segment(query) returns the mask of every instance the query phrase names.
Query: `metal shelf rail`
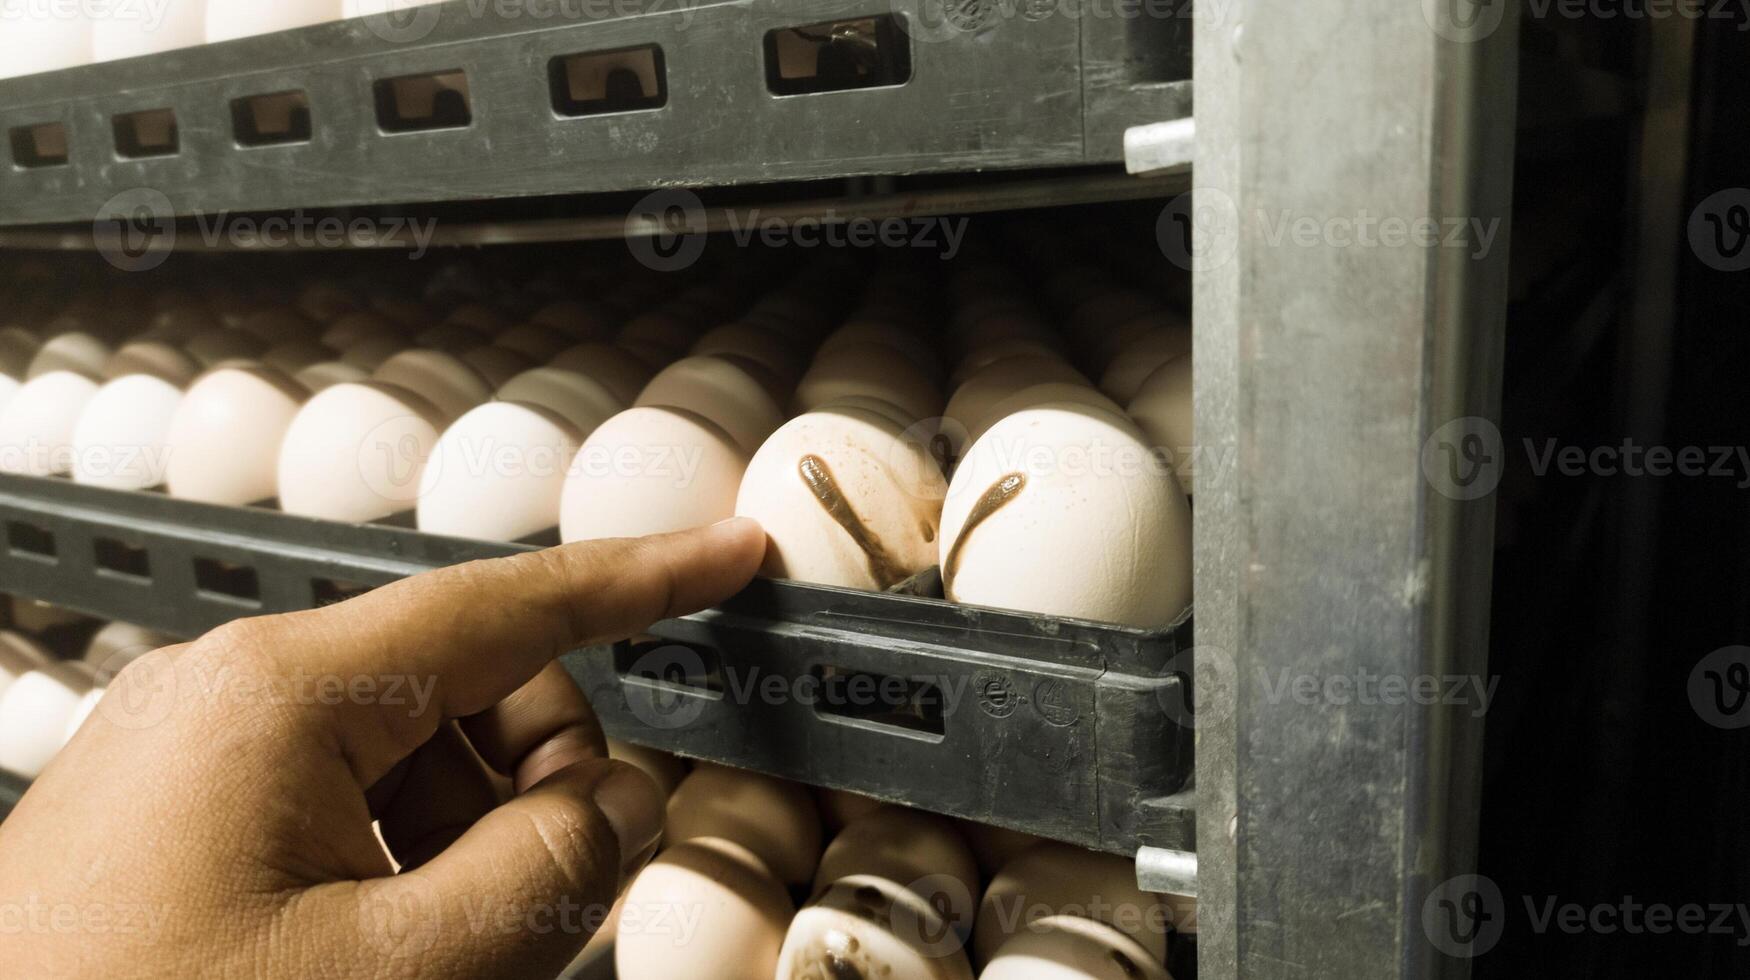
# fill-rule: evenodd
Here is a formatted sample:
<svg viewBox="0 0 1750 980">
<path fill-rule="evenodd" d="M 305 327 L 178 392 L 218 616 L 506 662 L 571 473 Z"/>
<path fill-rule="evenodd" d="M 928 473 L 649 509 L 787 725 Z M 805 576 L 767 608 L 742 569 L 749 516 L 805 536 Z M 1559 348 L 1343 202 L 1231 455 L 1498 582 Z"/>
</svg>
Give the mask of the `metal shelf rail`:
<svg viewBox="0 0 1750 980">
<path fill-rule="evenodd" d="M 653 747 L 1127 855 L 1149 846 L 1187 853 L 1195 848 L 1189 674 L 1180 652 L 1190 648 L 1190 616 L 1172 628 L 1151 632 L 956 605 L 915 594 L 878 594 L 763 580 L 719 608 L 653 626 L 649 637 L 565 658 L 611 736 Z M 438 566 L 516 553 L 530 546 L 461 541 L 390 526 L 336 524 L 263 509 L 220 507 L 26 477 L 0 476 L 0 591 L 48 601 L 85 613 L 192 637 L 236 617 L 311 608 Z M 936 580 L 928 572 L 912 588 L 926 594 Z"/>
<path fill-rule="evenodd" d="M 779 0 L 625 0 L 607 17 L 588 13 L 608 5 L 459 1 L 133 59 L 0 81 L 0 225 L 93 221 L 119 192 L 143 188 L 161 194 L 153 203 L 178 215 L 518 197 L 871 175 L 1073 166 L 1122 161 L 1125 128 L 1190 115 L 1190 19 L 1072 13 L 1073 6 L 947 3 L 937 0 L 831 0 L 799 10 Z M 824 36 L 832 52 L 796 54 L 792 46 Z"/>
</svg>

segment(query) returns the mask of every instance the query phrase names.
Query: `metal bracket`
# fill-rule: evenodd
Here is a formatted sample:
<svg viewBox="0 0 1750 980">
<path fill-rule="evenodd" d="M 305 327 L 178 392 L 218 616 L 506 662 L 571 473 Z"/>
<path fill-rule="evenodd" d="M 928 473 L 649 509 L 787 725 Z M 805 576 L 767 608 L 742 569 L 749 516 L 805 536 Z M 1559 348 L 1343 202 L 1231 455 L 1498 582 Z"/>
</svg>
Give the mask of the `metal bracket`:
<svg viewBox="0 0 1750 980">
<path fill-rule="evenodd" d="M 1196 853 L 1146 846 L 1138 850 L 1136 858 L 1138 885 L 1143 891 L 1195 898 L 1198 893 L 1198 862 Z"/>
<path fill-rule="evenodd" d="M 1152 177 L 1188 171 L 1192 166 L 1195 144 L 1195 119 L 1190 116 L 1180 119 L 1130 127 L 1124 133 L 1124 152 L 1126 168 L 1131 175 Z"/>
</svg>

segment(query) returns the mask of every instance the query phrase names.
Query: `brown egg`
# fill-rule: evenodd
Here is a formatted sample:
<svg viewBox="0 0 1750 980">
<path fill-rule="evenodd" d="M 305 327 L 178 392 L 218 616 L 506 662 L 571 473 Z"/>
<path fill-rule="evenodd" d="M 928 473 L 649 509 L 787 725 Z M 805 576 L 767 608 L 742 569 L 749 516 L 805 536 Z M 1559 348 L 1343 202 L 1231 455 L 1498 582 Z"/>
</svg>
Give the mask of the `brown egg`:
<svg viewBox="0 0 1750 980">
<path fill-rule="evenodd" d="M 805 787 L 760 774 L 713 765 L 700 765 L 680 783 L 668 802 L 666 842 L 673 845 L 697 838 L 720 837 L 749 849 L 783 884 L 804 885 L 811 880 L 823 848 L 819 815 Z"/>
<path fill-rule="evenodd" d="M 619 978 L 671 978 L 690 980 L 771 980 L 777 969 L 786 926 L 795 911 L 789 896 L 754 854 L 732 841 L 702 837 L 669 847 L 637 876 L 623 898 L 615 926 L 615 965 Z"/>
<path fill-rule="evenodd" d="M 988 963 L 1011 937 L 1036 927 L 1040 917 L 1065 914 L 1094 919 L 1122 931 L 1146 951 L 1149 962 L 1164 963 L 1167 943 L 1166 913 L 1158 896 L 1138 889 L 1134 862 L 1115 856 L 1087 851 L 1064 844 L 1048 843 L 1025 852 L 1008 863 L 990 884 L 981 903 L 973 940 L 975 960 Z"/>
</svg>

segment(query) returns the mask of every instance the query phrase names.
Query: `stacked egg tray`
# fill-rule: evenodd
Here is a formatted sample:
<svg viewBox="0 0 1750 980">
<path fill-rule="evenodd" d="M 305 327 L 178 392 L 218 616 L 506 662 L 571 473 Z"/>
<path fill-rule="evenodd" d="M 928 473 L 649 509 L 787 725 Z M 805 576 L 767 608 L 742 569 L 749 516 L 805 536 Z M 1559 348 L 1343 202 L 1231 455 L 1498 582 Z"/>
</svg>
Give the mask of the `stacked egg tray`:
<svg viewBox="0 0 1750 980">
<path fill-rule="evenodd" d="M 674 186 L 805 180 L 863 175 L 1074 166 L 1122 161 L 1124 128 L 1190 114 L 1190 5 L 1166 15 L 1078 16 L 1073 5 L 1006 5 L 914 0 L 829 0 L 800 10 L 780 0 L 641 0 L 611 4 L 454 2 L 0 81 L 0 224 L 11 225 L 181 214 L 526 197 Z M 599 81 L 619 69 L 618 85 Z"/>
<path fill-rule="evenodd" d="M 719 608 L 653 626 L 650 635 L 609 649 L 580 650 L 565 658 L 611 735 L 629 742 L 1127 855 L 1142 845 L 1194 850 L 1189 673 L 1190 619 L 1154 632 L 944 603 L 932 572 L 887 594 L 761 580 Z M 87 614 L 191 637 L 237 617 L 291 611 L 331 603 L 430 568 L 516 553 L 532 547 L 450 539 L 390 526 L 338 524 L 263 509 L 224 507 L 30 477 L 0 476 L 0 521 L 5 533 L 0 592 L 41 599 Z"/>
</svg>

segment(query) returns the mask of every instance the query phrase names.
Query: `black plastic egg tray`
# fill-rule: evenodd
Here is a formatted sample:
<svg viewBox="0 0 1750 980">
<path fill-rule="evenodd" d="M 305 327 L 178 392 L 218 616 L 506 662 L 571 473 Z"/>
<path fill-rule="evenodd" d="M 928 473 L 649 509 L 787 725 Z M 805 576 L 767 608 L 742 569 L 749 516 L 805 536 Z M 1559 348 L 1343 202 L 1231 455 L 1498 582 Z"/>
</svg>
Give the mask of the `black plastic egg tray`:
<svg viewBox="0 0 1750 980">
<path fill-rule="evenodd" d="M 1189 658 L 1191 619 L 1154 632 L 944 603 L 933 571 L 884 595 L 762 579 L 721 607 L 655 625 L 647 637 L 567 655 L 567 667 L 589 694 L 609 735 L 648 746 L 1127 855 L 1144 845 L 1194 850 Z M 228 508 L 26 477 L 0 476 L 0 520 L 5 536 L 0 591 L 191 637 L 234 618 L 324 605 L 428 569 L 533 548 L 436 537 L 400 527 L 347 525 L 296 517 L 265 508 Z"/>
</svg>

